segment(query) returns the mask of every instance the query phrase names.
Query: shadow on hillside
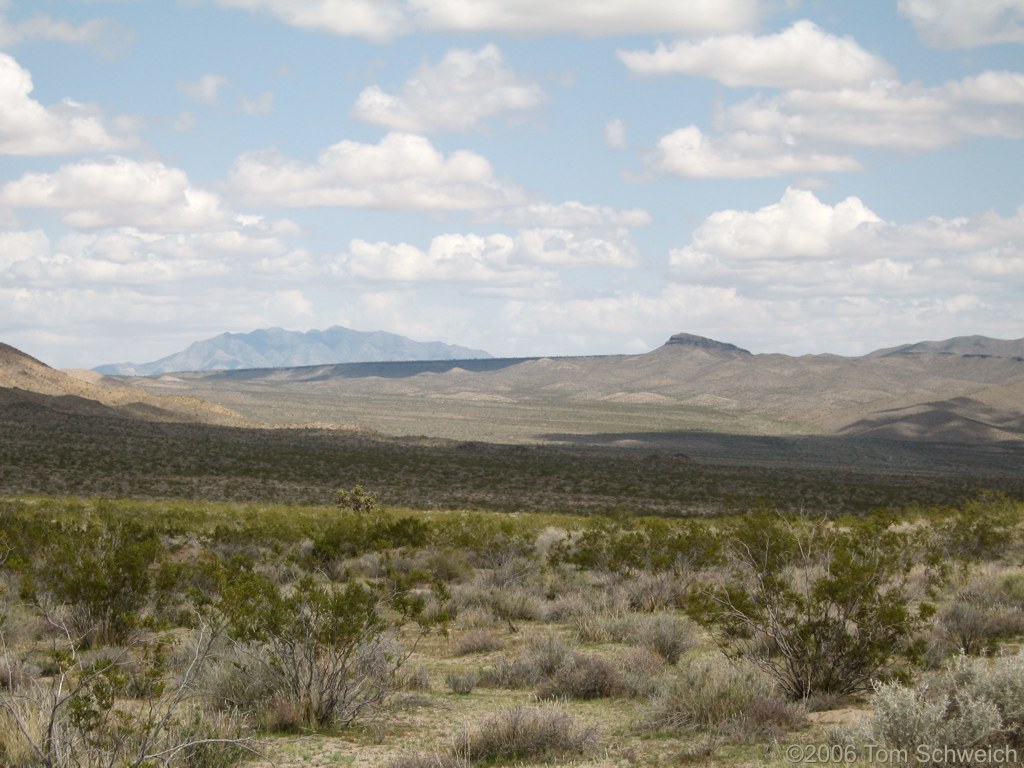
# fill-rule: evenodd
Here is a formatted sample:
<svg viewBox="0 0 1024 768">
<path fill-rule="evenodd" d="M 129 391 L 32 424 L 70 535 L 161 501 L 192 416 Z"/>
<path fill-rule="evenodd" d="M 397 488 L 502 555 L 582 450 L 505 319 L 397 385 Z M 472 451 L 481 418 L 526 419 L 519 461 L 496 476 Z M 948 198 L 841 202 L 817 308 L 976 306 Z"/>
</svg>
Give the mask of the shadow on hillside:
<svg viewBox="0 0 1024 768">
<path fill-rule="evenodd" d="M 646 452 L 701 463 L 726 464 L 909 474 L 1024 478 L 1024 440 L 974 444 L 955 442 L 917 441 L 869 437 L 817 436 L 757 436 L 681 431 L 590 434 L 551 433 L 536 436 L 541 440 L 570 446 Z"/>
</svg>

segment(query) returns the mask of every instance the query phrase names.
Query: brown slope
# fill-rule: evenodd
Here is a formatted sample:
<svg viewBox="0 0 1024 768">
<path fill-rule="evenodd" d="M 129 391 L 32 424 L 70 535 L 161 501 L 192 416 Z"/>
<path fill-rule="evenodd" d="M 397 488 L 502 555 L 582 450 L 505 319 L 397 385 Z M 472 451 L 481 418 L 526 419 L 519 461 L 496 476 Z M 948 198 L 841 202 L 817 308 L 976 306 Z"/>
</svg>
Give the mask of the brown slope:
<svg viewBox="0 0 1024 768">
<path fill-rule="evenodd" d="M 89 372 L 78 376 L 57 370 L 9 345 L 0 342 L 0 405 L 8 409 L 28 407 L 45 408 L 59 412 L 93 416 L 117 416 L 153 421 L 177 421 L 229 425 L 243 425 L 251 423 L 230 409 L 191 397 L 168 397 L 152 394 L 109 377 L 97 377 Z"/>
</svg>

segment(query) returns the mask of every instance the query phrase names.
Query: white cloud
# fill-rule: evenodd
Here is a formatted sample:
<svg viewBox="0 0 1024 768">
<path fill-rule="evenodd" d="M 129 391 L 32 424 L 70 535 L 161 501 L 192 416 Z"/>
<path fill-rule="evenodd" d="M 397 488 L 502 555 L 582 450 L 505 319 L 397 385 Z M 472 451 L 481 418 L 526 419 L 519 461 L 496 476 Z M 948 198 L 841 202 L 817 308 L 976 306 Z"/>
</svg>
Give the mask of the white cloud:
<svg viewBox="0 0 1024 768">
<path fill-rule="evenodd" d="M 780 201 L 753 212 L 730 210 L 713 213 L 693 234 L 693 249 L 731 258 L 752 259 L 821 258 L 835 255 L 836 244 L 864 227 L 880 223 L 881 219 L 854 196 L 832 206 L 823 203 L 810 191 L 788 188 Z"/>
<path fill-rule="evenodd" d="M 825 91 L 793 90 L 771 100 L 752 99 L 730 107 L 725 117 L 731 129 L 777 136 L 793 143 L 822 143 L 882 147 L 907 151 L 932 150 L 975 137 L 1019 137 L 1024 134 L 1024 91 L 1019 73 L 989 72 L 933 87 L 889 81 L 876 81 L 866 88 Z"/>
<path fill-rule="evenodd" d="M 63 166 L 54 173 L 29 173 L 0 187 L 0 202 L 15 208 L 46 208 L 60 210 L 65 223 L 72 228 L 86 230 L 125 226 L 152 231 L 183 231 L 221 228 L 229 219 L 218 195 L 191 185 L 183 171 L 155 162 L 141 162 L 121 157 L 113 157 L 102 161 L 85 161 Z"/>
<path fill-rule="evenodd" d="M 695 0 L 685 3 L 673 3 L 662 0 L 579 0 L 575 2 L 553 3 L 543 0 L 410 0 L 409 4 L 423 26 L 434 29 L 465 31 L 488 31 L 533 34 L 566 34 L 596 37 L 609 35 L 682 33 L 689 34 L 703 34 L 749 28 L 757 22 L 759 5 L 755 0 Z"/>
<path fill-rule="evenodd" d="M 643 227 L 651 224 L 652 220 L 648 212 L 641 209 L 632 209 L 620 210 L 605 206 L 585 204 L 577 201 L 568 201 L 559 204 L 543 203 L 535 203 L 501 210 L 485 218 L 514 225 L 521 228 L 537 227 L 596 230 Z"/>
<path fill-rule="evenodd" d="M 625 229 L 606 235 L 586 235 L 568 229 L 552 228 L 521 230 L 516 237 L 516 254 L 518 259 L 533 264 L 568 267 L 575 266 L 598 266 L 620 268 L 631 268 L 637 266 L 639 259 Z"/>
<path fill-rule="evenodd" d="M 679 73 L 712 78 L 732 87 L 753 86 L 784 88 L 827 88 L 866 84 L 874 79 L 892 76 L 892 70 L 886 62 L 864 50 L 852 38 L 831 36 L 811 22 L 804 20 L 777 34 L 761 36 L 735 35 L 708 38 L 698 42 L 680 41 L 669 47 L 660 44 L 654 51 L 618 51 L 618 57 L 632 73 L 643 75 Z"/>
<path fill-rule="evenodd" d="M 490 286 L 531 284 L 539 280 L 553 279 L 554 275 L 515 262 L 515 240 L 505 235 L 479 236 L 475 235 L 445 234 L 433 238 L 427 251 L 406 243 L 391 244 L 384 242 L 372 243 L 356 239 L 350 243 L 349 252 L 340 258 L 339 266 L 343 274 L 370 281 L 421 283 L 428 282 L 475 283 Z"/>
<path fill-rule="evenodd" d="M 909 19 L 926 42 L 936 47 L 964 49 L 1001 43 L 1024 43 L 1024 0 L 973 0 L 966 2 L 959 0 L 899 0 L 898 7 L 900 14 Z"/>
<path fill-rule="evenodd" d="M 207 105 L 212 105 L 217 102 L 221 91 L 230 84 L 229 79 L 223 75 L 207 72 L 194 81 L 178 80 L 178 89 L 191 99 Z"/>
<path fill-rule="evenodd" d="M 42 14 L 35 14 L 16 21 L 10 21 L 0 6 L 0 48 L 9 48 L 21 43 L 35 41 L 53 41 L 90 46 L 100 51 L 108 57 L 117 55 L 133 41 L 134 36 L 132 30 L 124 25 L 109 19 L 93 19 L 77 25 L 62 19 L 58 19 Z"/>
<path fill-rule="evenodd" d="M 539 287 L 543 283 L 554 283 L 559 275 L 551 269 L 559 267 L 600 266 L 631 269 L 637 262 L 636 252 L 624 231 L 610 237 L 590 236 L 567 229 L 538 228 L 520 230 L 514 236 L 500 233 L 482 236 L 473 234 L 447 234 L 435 236 L 426 250 L 407 243 L 369 242 L 357 239 L 351 242 L 348 251 L 337 259 L 337 272 L 344 276 L 374 282 L 473 284 L 489 287 L 526 286 Z"/>
<path fill-rule="evenodd" d="M 769 99 L 759 95 L 721 109 L 717 123 L 719 131 L 709 136 L 692 124 L 664 136 L 646 160 L 654 170 L 685 177 L 704 178 L 745 178 L 856 170 L 862 165 L 848 150 L 855 147 L 870 147 L 909 152 L 931 151 L 974 138 L 994 137 L 1017 138 L 1024 136 L 1024 74 L 1006 71 L 987 71 L 933 87 L 890 80 L 876 80 L 862 87 L 827 90 L 793 89 Z"/>
<path fill-rule="evenodd" d="M 314 165 L 288 159 L 274 150 L 242 155 L 235 163 L 230 174 L 230 187 L 245 200 L 253 204 L 290 207 L 321 206 L 342 206 L 358 208 L 443 210 L 481 208 L 516 203 L 522 195 L 518 191 L 495 180 L 491 166 L 485 158 L 470 151 L 457 151 L 445 156 L 424 137 L 401 133 L 389 133 L 376 145 L 345 140 L 323 150 Z"/>
<path fill-rule="evenodd" d="M 544 0 L 216 0 L 220 5 L 268 13 L 293 26 L 343 36 L 359 36 L 382 43 L 417 28 L 439 31 L 516 33 L 521 34 L 562 34 L 595 37 L 625 34 L 699 34 L 721 33 L 752 28 L 759 20 L 759 3 L 755 0 L 692 0 L 686 3 L 670 3 L 663 0 L 579 0 L 569 3 L 551 3 Z"/>
<path fill-rule="evenodd" d="M 127 118 L 116 118 L 111 124 L 104 120 L 98 108 L 66 99 L 59 105 L 46 107 L 30 97 L 33 87 L 31 75 L 13 57 L 0 52 L 0 155 L 58 155 L 85 152 L 118 150 L 135 144 L 133 121 Z"/>
<path fill-rule="evenodd" d="M 780 202 L 751 212 L 725 210 L 711 215 L 694 233 L 691 244 L 670 253 L 670 270 L 680 284 L 732 286 L 742 295 L 760 300 L 845 298 L 868 297 L 896 303 L 952 301 L 955 297 L 975 295 L 1012 303 L 1013 286 L 1006 280 L 1024 278 L 1024 207 L 1009 219 L 991 213 L 972 219 L 931 219 L 903 225 L 883 221 L 857 198 L 850 197 L 834 205 L 823 204 L 812 192 L 788 189 Z"/>
<path fill-rule="evenodd" d="M 489 117 L 508 112 L 523 112 L 534 108 L 545 100 L 545 93 L 537 84 L 523 79 L 505 65 L 501 52 L 495 45 L 488 45 L 478 51 L 452 50 L 436 65 L 423 64 L 397 95 L 388 94 L 374 84 L 360 93 L 354 108 L 356 118 L 395 130 L 423 133 L 439 130 L 466 131 L 473 129 Z"/>
<path fill-rule="evenodd" d="M 659 140 L 657 147 L 648 158 L 649 165 L 659 171 L 689 178 L 744 178 L 767 177 L 806 173 L 847 171 L 860 169 L 860 163 L 851 156 L 825 153 L 794 146 L 768 133 L 734 132 L 720 137 L 708 136 L 694 125 L 674 131 Z"/>
<path fill-rule="evenodd" d="M 334 35 L 363 37 L 378 42 L 386 42 L 409 29 L 406 4 L 400 0 L 215 0 L 221 6 L 271 14 L 290 26 Z"/>
<path fill-rule="evenodd" d="M 616 118 L 607 122 L 605 126 L 605 139 L 606 143 L 610 148 L 617 149 L 623 149 L 626 145 L 626 129 L 623 120 Z"/>
<path fill-rule="evenodd" d="M 246 114 L 253 115 L 265 115 L 270 114 L 273 110 L 273 93 L 270 91 L 266 91 L 251 99 L 244 97 L 240 100 L 242 109 Z"/>
</svg>

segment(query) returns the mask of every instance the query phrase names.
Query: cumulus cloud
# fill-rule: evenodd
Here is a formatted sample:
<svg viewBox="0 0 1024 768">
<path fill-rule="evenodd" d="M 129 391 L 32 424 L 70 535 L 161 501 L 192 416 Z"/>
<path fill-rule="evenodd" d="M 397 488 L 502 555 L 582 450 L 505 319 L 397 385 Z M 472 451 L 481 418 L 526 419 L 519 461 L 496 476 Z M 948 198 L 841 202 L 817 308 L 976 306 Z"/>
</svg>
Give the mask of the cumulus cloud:
<svg viewBox="0 0 1024 768">
<path fill-rule="evenodd" d="M 923 40 L 933 46 L 944 48 L 965 49 L 1001 43 L 1024 43 L 1024 0 L 973 0 L 967 3 L 956 0 L 898 0 L 899 13 L 910 20 Z"/>
<path fill-rule="evenodd" d="M 122 117 L 106 121 L 97 107 L 80 103 L 67 99 L 57 105 L 46 107 L 31 98 L 33 83 L 30 73 L 8 54 L 0 53 L 0 154 L 33 156 L 38 155 L 59 155 L 75 153 L 118 150 L 135 144 L 134 123 L 131 119 Z"/>
<path fill-rule="evenodd" d="M 707 136 L 696 126 L 691 125 L 674 131 L 660 139 L 655 150 L 648 156 L 648 163 L 652 168 L 665 173 L 692 178 L 753 178 L 805 173 L 851 171 L 861 168 L 859 161 L 848 155 L 834 154 L 796 146 L 772 134 L 736 131 L 722 136 Z"/>
<path fill-rule="evenodd" d="M 833 206 L 823 203 L 810 191 L 788 188 L 779 203 L 766 206 L 754 212 L 727 210 L 713 213 L 694 231 L 692 248 L 731 258 L 748 259 L 821 258 L 835 255 L 836 244 L 863 228 L 882 221 L 856 197 L 850 197 Z"/>
<path fill-rule="evenodd" d="M 586 0 L 570 3 L 551 3 L 544 0 L 364 0 L 216 0 L 220 5 L 268 13 L 293 26 L 343 36 L 361 36 L 381 43 L 416 29 L 464 32 L 494 32 L 528 34 L 564 34 L 594 37 L 625 34 L 712 34 L 752 28 L 759 20 L 759 3 L 755 0 L 694 0 L 685 4 L 667 3 L 662 0 Z"/>
<path fill-rule="evenodd" d="M 347 250 L 337 261 L 337 271 L 343 275 L 373 282 L 474 284 L 488 287 L 533 286 L 556 281 L 559 274 L 552 268 L 563 267 L 596 266 L 627 268 L 637 265 L 636 253 L 625 232 L 611 237 L 592 236 L 568 229 L 540 228 L 521 230 L 514 235 L 500 233 L 488 235 L 450 233 L 434 237 L 426 250 L 407 243 L 368 242 L 354 239 Z"/>
<path fill-rule="evenodd" d="M 902 225 L 883 221 L 857 198 L 850 197 L 832 206 L 822 202 L 813 193 L 789 188 L 779 202 L 754 211 L 721 211 L 710 216 L 694 233 L 691 244 L 670 253 L 670 270 L 680 283 L 735 286 L 743 295 L 760 298 L 879 296 L 891 301 L 951 299 L 973 293 L 993 296 L 1004 292 L 1007 276 L 1024 276 L 1024 240 L 1024 208 L 1008 219 L 991 213 L 972 219 L 945 219 L 937 217 Z"/>
<path fill-rule="evenodd" d="M 665 135 L 648 158 L 649 166 L 664 173 L 695 178 L 742 178 L 856 170 L 861 164 L 849 151 L 855 147 L 871 147 L 907 152 L 931 151 L 975 138 L 1024 136 L 1024 74 L 1006 71 L 988 71 L 932 87 L 892 80 L 876 80 L 864 86 L 824 90 L 792 89 L 770 98 L 759 95 L 721 109 L 716 134 L 708 135 L 693 124 Z"/>
<path fill-rule="evenodd" d="M 354 239 L 350 244 L 348 253 L 340 257 L 339 266 L 343 274 L 369 281 L 404 282 L 414 283 L 433 282 L 475 283 L 489 286 L 515 284 L 527 284 L 539 279 L 552 279 L 554 274 L 546 274 L 514 262 L 515 241 L 502 234 L 488 236 L 445 234 L 433 238 L 428 248 L 423 250 L 407 243 L 368 242 Z"/>
<path fill-rule="evenodd" d="M 16 208 L 45 208 L 59 210 L 65 223 L 74 229 L 89 230 L 124 226 L 153 231 L 181 231 L 211 229 L 225 226 L 229 216 L 218 195 L 192 185 L 183 171 L 154 161 L 142 162 L 121 157 L 112 157 L 101 161 L 84 161 L 63 166 L 54 173 L 29 173 L 0 187 L 0 203 Z"/>
<path fill-rule="evenodd" d="M 618 57 L 631 72 L 642 75 L 679 73 L 712 78 L 732 87 L 751 86 L 785 88 L 830 88 L 866 84 L 874 79 L 893 76 L 892 69 L 886 62 L 861 48 L 851 37 L 835 37 L 825 32 L 812 22 L 803 20 L 776 34 L 761 36 L 747 34 L 711 37 L 698 42 L 682 41 L 670 46 L 660 45 L 653 51 L 618 51 Z"/>
<path fill-rule="evenodd" d="M 321 152 L 315 165 L 292 160 L 275 151 L 249 153 L 240 157 L 231 169 L 229 185 L 244 200 L 253 204 L 290 207 L 321 206 L 339 206 L 359 208 L 443 210 L 481 208 L 516 203 L 522 195 L 519 191 L 495 180 L 491 166 L 485 158 L 470 151 L 456 151 L 446 156 L 423 137 L 404 133 L 389 133 L 377 145 L 344 140 Z"/>
<path fill-rule="evenodd" d="M 537 84 L 523 79 L 507 66 L 497 45 L 488 45 L 478 51 L 452 50 L 437 65 L 423 64 L 397 95 L 387 93 L 375 84 L 361 92 L 354 107 L 354 115 L 359 119 L 395 130 L 424 133 L 440 130 L 465 131 L 475 128 L 488 118 L 502 113 L 527 111 L 536 107 L 546 99 L 545 93 Z"/>
</svg>

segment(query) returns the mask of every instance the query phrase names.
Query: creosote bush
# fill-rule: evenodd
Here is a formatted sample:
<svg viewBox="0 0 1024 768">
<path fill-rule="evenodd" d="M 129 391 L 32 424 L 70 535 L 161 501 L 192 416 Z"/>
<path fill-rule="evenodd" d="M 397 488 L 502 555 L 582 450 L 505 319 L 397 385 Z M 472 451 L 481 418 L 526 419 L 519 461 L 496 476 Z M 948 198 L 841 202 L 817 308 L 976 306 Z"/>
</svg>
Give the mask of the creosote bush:
<svg viewBox="0 0 1024 768">
<path fill-rule="evenodd" d="M 340 586 L 319 583 L 309 574 L 286 590 L 250 567 L 226 567 L 222 575 L 218 607 L 245 660 L 244 665 L 265 682 L 271 693 L 271 706 L 281 714 L 278 725 L 317 728 L 351 723 L 366 711 L 383 703 L 400 685 L 396 674 L 410 654 L 389 640 L 389 632 L 422 618 L 422 598 L 411 598 L 407 593 L 352 581 Z M 430 625 L 420 624 L 419 632 L 426 632 Z M 266 709 L 269 702 L 256 703 Z"/>
<path fill-rule="evenodd" d="M 905 536 L 872 519 L 848 528 L 822 520 L 806 520 L 761 512 L 726 528 L 723 546 L 730 578 L 724 582 L 703 584 L 691 604 L 691 613 L 711 630 L 723 650 L 731 656 L 748 659 L 771 676 L 787 696 L 797 700 L 820 694 L 849 694 L 868 689 L 874 681 L 891 671 L 900 654 L 933 611 L 927 603 L 913 609 L 903 584 L 912 564 Z"/>
</svg>

